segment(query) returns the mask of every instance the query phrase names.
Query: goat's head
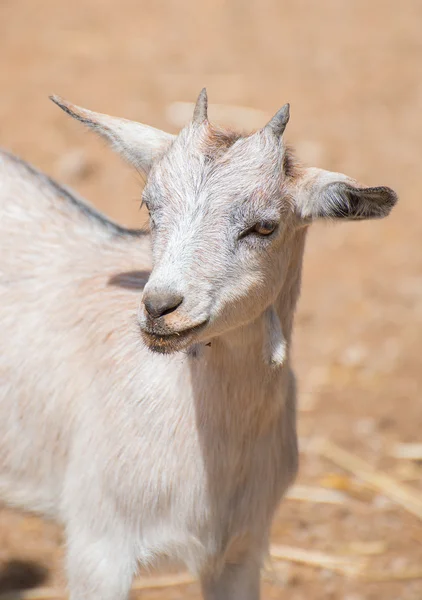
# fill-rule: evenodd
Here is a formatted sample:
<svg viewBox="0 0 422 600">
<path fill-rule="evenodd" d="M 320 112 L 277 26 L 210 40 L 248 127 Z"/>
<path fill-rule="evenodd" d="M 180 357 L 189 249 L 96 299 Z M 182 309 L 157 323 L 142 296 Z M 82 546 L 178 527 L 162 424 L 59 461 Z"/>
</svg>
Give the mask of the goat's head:
<svg viewBox="0 0 422 600">
<path fill-rule="evenodd" d="M 244 136 L 216 128 L 208 122 L 206 93 L 203 89 L 198 99 L 192 121 L 176 137 L 147 126 L 81 109 L 58 98 L 52 98 L 64 110 L 101 134 L 130 162 L 149 176 L 142 196 L 150 214 L 153 256 L 153 271 L 145 288 L 139 317 L 142 334 L 147 345 L 154 351 L 171 352 L 186 348 L 194 342 L 204 341 L 255 319 L 273 303 L 281 289 L 295 236 L 298 230 L 318 218 L 345 219 L 369 219 L 387 216 L 396 201 L 396 194 L 388 187 L 363 187 L 344 175 L 313 168 L 298 167 L 283 140 L 283 133 L 289 118 L 289 106 L 285 105 L 262 130 Z"/>
</svg>

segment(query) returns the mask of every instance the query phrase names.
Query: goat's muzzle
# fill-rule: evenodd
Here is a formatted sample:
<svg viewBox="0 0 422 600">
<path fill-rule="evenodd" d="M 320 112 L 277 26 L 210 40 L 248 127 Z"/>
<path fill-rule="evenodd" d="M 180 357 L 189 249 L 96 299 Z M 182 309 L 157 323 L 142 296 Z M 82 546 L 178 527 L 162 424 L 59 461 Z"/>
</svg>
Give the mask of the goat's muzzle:
<svg viewBox="0 0 422 600">
<path fill-rule="evenodd" d="M 163 319 L 156 320 L 147 318 L 146 320 L 140 320 L 140 328 L 142 337 L 144 342 L 151 351 L 160 353 L 167 354 L 183 350 L 195 342 L 198 333 L 206 327 L 208 321 L 206 320 L 186 328 L 180 329 L 169 328 L 164 322 L 160 323 Z"/>
</svg>

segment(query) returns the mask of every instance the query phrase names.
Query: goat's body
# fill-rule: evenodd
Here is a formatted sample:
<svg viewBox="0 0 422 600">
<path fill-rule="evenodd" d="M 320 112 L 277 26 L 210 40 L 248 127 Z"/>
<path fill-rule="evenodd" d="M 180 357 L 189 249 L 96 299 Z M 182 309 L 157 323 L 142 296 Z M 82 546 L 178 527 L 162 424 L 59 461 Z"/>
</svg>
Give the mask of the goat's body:
<svg viewBox="0 0 422 600">
<path fill-rule="evenodd" d="M 295 475 L 297 463 L 294 384 L 287 359 L 283 368 L 273 369 L 262 360 L 262 320 L 215 339 L 197 358 L 181 353 L 168 356 L 154 355 L 142 343 L 135 318 L 140 292 L 129 287 L 150 271 L 149 236 L 124 230 L 94 213 L 53 182 L 14 157 L 0 153 L 0 300 L 2 329 L 0 355 L 0 499 L 10 505 L 52 516 L 64 524 L 68 534 L 70 578 L 75 580 L 90 568 L 100 576 L 125 558 L 116 574 L 124 583 L 108 583 L 107 598 L 123 598 L 136 561 L 147 565 L 166 558 L 183 562 L 203 577 L 212 577 L 228 563 L 239 563 L 245 558 L 260 563 L 272 517 L 281 495 Z M 298 293 L 305 231 L 297 234 L 285 285 L 276 307 L 286 336 L 290 339 L 292 316 Z M 89 596 L 105 598 L 91 574 L 89 586 L 81 584 L 74 598 Z M 97 569 L 95 555 L 101 553 L 103 563 Z"/>
<path fill-rule="evenodd" d="M 243 137 L 214 127 L 208 120 L 206 90 L 199 95 L 192 121 L 177 136 L 140 124 L 83 109 L 56 97 L 52 98 L 63 110 L 99 133 L 134 166 L 149 175 L 142 195 L 150 214 L 153 236 L 119 227 L 30 166 L 9 155 L 0 153 L 0 305 L 2 324 L 0 343 L 0 501 L 58 519 L 65 527 L 71 600 L 126 600 L 137 563 L 154 566 L 163 560 L 185 564 L 200 577 L 205 600 L 259 600 L 260 565 L 266 550 L 272 517 L 283 493 L 296 474 L 297 462 L 294 379 L 288 362 L 293 318 L 298 295 L 307 226 L 316 218 L 357 219 L 386 217 L 398 198 L 389 187 L 364 187 L 342 174 L 299 166 L 283 142 L 283 133 L 290 116 L 287 104 L 261 130 Z"/>
</svg>

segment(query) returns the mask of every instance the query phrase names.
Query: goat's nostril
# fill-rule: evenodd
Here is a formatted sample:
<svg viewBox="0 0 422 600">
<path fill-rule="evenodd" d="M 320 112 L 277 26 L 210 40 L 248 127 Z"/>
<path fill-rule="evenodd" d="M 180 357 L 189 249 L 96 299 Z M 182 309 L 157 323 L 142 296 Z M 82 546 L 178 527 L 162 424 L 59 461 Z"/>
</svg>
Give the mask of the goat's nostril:
<svg viewBox="0 0 422 600">
<path fill-rule="evenodd" d="M 154 318 L 158 318 L 171 313 L 177 309 L 183 302 L 183 296 L 177 293 L 155 293 L 151 294 L 147 294 L 143 300 L 145 308 L 149 315 Z"/>
</svg>

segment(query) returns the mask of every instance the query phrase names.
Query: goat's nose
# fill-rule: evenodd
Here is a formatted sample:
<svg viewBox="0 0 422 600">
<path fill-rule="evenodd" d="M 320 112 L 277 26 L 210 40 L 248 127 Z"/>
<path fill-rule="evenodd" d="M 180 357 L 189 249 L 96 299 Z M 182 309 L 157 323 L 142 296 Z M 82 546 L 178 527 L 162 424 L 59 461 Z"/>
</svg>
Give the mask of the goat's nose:
<svg viewBox="0 0 422 600">
<path fill-rule="evenodd" d="M 184 299 L 182 295 L 176 292 L 152 292 L 146 294 L 143 300 L 144 305 L 146 310 L 151 317 L 156 318 L 166 315 L 176 310 L 180 306 Z"/>
</svg>

